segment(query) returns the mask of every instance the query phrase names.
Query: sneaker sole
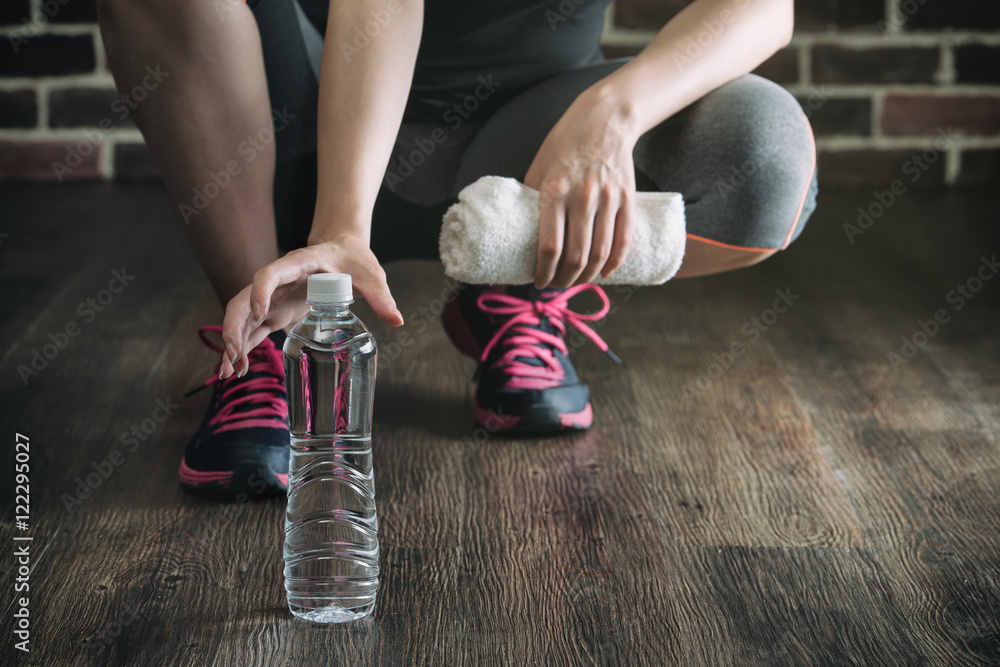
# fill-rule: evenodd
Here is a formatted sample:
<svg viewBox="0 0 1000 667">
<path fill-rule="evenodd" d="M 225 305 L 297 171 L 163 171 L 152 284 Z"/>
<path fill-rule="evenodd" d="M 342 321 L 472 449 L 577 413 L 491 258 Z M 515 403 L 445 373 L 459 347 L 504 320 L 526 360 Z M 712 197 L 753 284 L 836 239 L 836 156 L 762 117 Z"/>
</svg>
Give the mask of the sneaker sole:
<svg viewBox="0 0 1000 667">
<path fill-rule="evenodd" d="M 550 405 L 532 405 L 520 415 L 502 417 L 474 402 L 473 413 L 476 423 L 492 432 L 499 432 L 520 435 L 547 434 L 578 430 L 588 430 L 592 425 L 593 418 L 591 405 L 589 400 L 584 409 L 576 413 L 560 413 Z"/>
<path fill-rule="evenodd" d="M 231 471 L 198 471 L 187 466 L 186 461 L 182 460 L 179 467 L 178 476 L 182 487 L 191 492 L 215 498 L 239 499 L 242 494 L 249 498 L 268 497 L 287 494 L 288 475 L 275 473 L 269 465 L 258 461 L 242 461 Z"/>
</svg>

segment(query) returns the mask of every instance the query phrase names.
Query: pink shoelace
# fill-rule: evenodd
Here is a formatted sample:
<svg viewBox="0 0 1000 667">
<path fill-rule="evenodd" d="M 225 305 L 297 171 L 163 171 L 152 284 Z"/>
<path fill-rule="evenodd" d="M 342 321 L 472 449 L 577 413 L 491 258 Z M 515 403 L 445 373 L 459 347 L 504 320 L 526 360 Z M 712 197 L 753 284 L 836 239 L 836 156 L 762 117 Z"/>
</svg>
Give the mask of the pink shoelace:
<svg viewBox="0 0 1000 667">
<path fill-rule="evenodd" d="M 209 421 L 213 434 L 235 429 L 259 427 L 288 429 L 288 409 L 285 397 L 284 372 L 282 354 L 270 339 L 266 339 L 248 353 L 249 365 L 248 373 L 241 379 L 234 374 L 224 380 L 219 380 L 218 376 L 221 366 L 221 358 L 215 367 L 215 373 L 202 385 L 185 393 L 185 397 L 221 382 L 222 386 L 219 401 L 221 407 Z M 206 335 L 209 331 L 222 335 L 222 327 L 217 325 L 199 327 L 198 333 L 203 343 L 221 355 L 225 349 L 214 343 Z"/>
<path fill-rule="evenodd" d="M 561 365 L 550 346 L 564 355 L 569 355 L 565 341 L 566 323 L 570 324 L 587 337 L 601 350 L 617 363 L 622 363 L 601 338 L 584 322 L 599 320 L 607 314 L 610 308 L 609 298 L 601 288 L 593 284 L 583 284 L 566 289 L 551 298 L 533 301 L 502 293 L 484 292 L 477 300 L 479 308 L 485 313 L 508 317 L 505 323 L 498 329 L 484 349 L 480 358 L 482 364 L 498 344 L 505 351 L 489 368 L 501 368 L 503 373 L 512 377 L 506 386 L 512 388 L 543 389 L 559 385 L 565 374 Z M 595 292 L 602 300 L 602 307 L 594 313 L 579 313 L 569 309 L 568 301 L 587 289 Z M 558 335 L 535 328 L 541 326 L 543 316 L 558 331 Z M 541 361 L 540 366 L 529 363 L 523 359 L 536 359 Z"/>
</svg>

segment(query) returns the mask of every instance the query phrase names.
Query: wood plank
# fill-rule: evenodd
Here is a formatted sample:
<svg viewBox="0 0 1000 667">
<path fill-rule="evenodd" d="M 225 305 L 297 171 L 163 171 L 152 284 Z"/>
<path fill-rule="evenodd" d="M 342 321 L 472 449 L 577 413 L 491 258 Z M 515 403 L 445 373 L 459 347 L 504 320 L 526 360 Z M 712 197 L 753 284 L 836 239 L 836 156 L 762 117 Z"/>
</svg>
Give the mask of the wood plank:
<svg viewBox="0 0 1000 667">
<path fill-rule="evenodd" d="M 745 271 L 649 289 L 608 292 L 619 308 L 597 328 L 627 363 L 618 368 L 590 345 L 571 341 L 574 362 L 592 389 L 597 424 L 591 432 L 563 438 L 513 439 L 476 432 L 470 416 L 473 364 L 451 348 L 434 313 L 446 281 L 433 262 L 403 262 L 388 268 L 390 283 L 410 326 L 389 332 L 359 301 L 358 312 L 374 329 L 384 355 L 398 342 L 400 353 L 379 371 L 374 437 L 383 575 L 374 615 L 362 623 L 320 629 L 291 619 L 286 609 L 281 568 L 282 500 L 240 506 L 214 504 L 186 495 L 176 481 L 182 449 L 204 413 L 207 391 L 189 399 L 70 515 L 59 497 L 121 445 L 120 434 L 148 415 L 154 399 L 179 394 L 206 379 L 217 358 L 194 335 L 198 326 L 219 321 L 221 314 L 161 187 L 101 186 L 0 192 L 17 214 L 17 246 L 0 245 L 0 277 L 20 292 L 4 305 L 3 348 L 15 351 L 0 368 L 5 430 L 29 431 L 34 442 L 32 533 L 44 551 L 32 576 L 32 664 L 510 664 L 859 665 L 992 664 L 1000 659 L 999 467 L 1000 375 L 998 283 L 984 290 L 905 367 L 894 372 L 884 358 L 1000 240 L 999 227 L 974 222 L 996 219 L 1000 198 L 909 193 L 851 246 L 841 228 L 866 193 L 830 194 L 794 250 Z M 55 327 L 122 261 L 140 277 L 27 389 L 9 364 Z M 701 392 L 683 391 L 715 362 L 787 285 L 802 297 Z M 60 265 L 48 273 L 39 259 L 59 230 Z M 0 649 L 10 655 L 12 635 L 5 634 Z M 4 517 L 13 515 L 5 486 Z M 14 529 L 3 519 L 0 539 Z"/>
<path fill-rule="evenodd" d="M 773 305 L 775 288 L 757 279 L 753 290 L 720 290 L 710 284 L 682 283 L 640 292 L 629 307 L 645 315 L 646 322 L 617 325 L 635 330 L 671 329 L 676 342 L 650 346 L 637 337 L 620 346 L 620 355 L 641 362 L 628 368 L 634 387 L 632 401 L 638 419 L 653 437 L 655 445 L 642 450 L 653 497 L 671 501 L 654 511 L 678 545 L 810 546 L 861 545 L 861 534 L 851 508 L 817 438 L 784 377 L 784 368 L 768 334 L 785 324 L 784 315 L 756 340 L 743 334 L 744 325 Z M 732 343 L 741 343 L 743 351 L 717 379 L 711 379 L 723 353 L 731 353 Z M 678 312 L 686 313 L 682 320 L 670 315 Z"/>
<path fill-rule="evenodd" d="M 996 539 L 1000 513 L 998 496 L 1000 452 L 980 413 L 968 409 L 964 394 L 946 380 L 944 369 L 964 360 L 966 370 L 974 363 L 984 378 L 1000 376 L 1000 357 L 985 330 L 997 321 L 997 310 L 986 300 L 971 303 L 911 362 L 894 371 L 886 355 L 900 345 L 900 335 L 912 335 L 918 321 L 946 303 L 945 296 L 980 253 L 978 248 L 963 248 L 948 255 L 948 261 L 934 261 L 930 272 L 893 243 L 875 246 L 873 251 L 881 254 L 880 264 L 868 270 L 868 279 L 878 283 L 883 275 L 894 274 L 896 280 L 922 283 L 921 296 L 897 299 L 893 308 L 885 308 L 885 295 L 859 292 L 854 309 L 841 310 L 819 301 L 796 312 L 795 338 L 809 344 L 794 346 L 787 333 L 777 332 L 789 346 L 785 361 L 792 384 L 841 476 L 872 550 L 881 562 L 898 604 L 921 652 L 936 664 L 992 664 L 1000 657 L 997 586 L 1000 575 L 1000 551 Z M 920 219 L 920 198 L 901 203 L 883 223 L 887 230 Z M 984 345 L 969 347 L 969 339 Z M 811 343 L 823 340 L 822 349 Z"/>
<path fill-rule="evenodd" d="M 684 652 L 677 664 L 704 665 L 873 665 L 914 666 L 928 664 L 906 632 L 899 632 L 906 625 L 880 565 L 868 548 L 820 548 L 810 547 L 754 548 L 741 546 L 675 549 L 675 569 L 685 574 L 670 579 L 672 596 L 678 603 Z"/>
</svg>

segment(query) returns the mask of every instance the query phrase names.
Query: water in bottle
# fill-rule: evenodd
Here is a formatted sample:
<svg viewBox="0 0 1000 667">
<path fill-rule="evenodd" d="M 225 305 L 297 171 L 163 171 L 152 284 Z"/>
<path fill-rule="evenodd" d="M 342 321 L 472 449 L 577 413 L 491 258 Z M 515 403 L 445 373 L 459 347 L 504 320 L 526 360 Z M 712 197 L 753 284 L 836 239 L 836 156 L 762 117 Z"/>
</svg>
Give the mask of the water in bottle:
<svg viewBox="0 0 1000 667">
<path fill-rule="evenodd" d="M 351 278 L 347 274 L 326 273 L 309 276 L 307 290 L 308 313 L 290 331 L 283 348 L 291 437 L 291 448 L 284 544 L 285 576 L 288 605 L 294 616 L 320 623 L 340 623 L 364 617 L 373 610 L 378 585 L 379 553 L 370 432 L 377 356 L 374 336 L 348 308 L 353 301 Z"/>
</svg>

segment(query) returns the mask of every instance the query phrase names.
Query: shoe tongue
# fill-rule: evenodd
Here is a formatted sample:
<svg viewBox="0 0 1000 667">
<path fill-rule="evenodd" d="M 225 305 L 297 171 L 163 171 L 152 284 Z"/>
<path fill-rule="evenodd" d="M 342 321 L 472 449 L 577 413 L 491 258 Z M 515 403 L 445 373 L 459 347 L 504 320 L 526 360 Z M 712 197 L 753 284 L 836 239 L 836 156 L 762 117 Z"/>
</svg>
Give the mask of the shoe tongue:
<svg viewBox="0 0 1000 667">
<path fill-rule="evenodd" d="M 550 300 L 565 290 L 564 288 L 547 287 L 542 289 L 536 289 L 532 283 L 522 285 L 508 286 L 507 293 L 513 296 L 531 301 L 537 301 L 541 300 L 546 301 Z M 558 330 L 549 321 L 548 317 L 543 317 L 541 325 L 536 327 L 550 333 L 558 334 Z"/>
<path fill-rule="evenodd" d="M 549 300 L 565 290 L 562 288 L 550 288 L 536 289 L 532 283 L 527 284 L 507 286 L 505 292 L 510 295 L 530 301 Z M 548 317 L 542 316 L 540 325 L 528 325 L 549 333 L 559 335 L 558 329 L 550 323 Z M 527 357 L 517 356 L 517 360 L 530 366 L 544 366 L 545 362 L 537 357 Z M 540 342 L 538 346 L 551 349 L 551 346 Z"/>
</svg>

